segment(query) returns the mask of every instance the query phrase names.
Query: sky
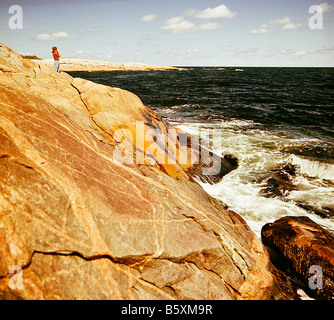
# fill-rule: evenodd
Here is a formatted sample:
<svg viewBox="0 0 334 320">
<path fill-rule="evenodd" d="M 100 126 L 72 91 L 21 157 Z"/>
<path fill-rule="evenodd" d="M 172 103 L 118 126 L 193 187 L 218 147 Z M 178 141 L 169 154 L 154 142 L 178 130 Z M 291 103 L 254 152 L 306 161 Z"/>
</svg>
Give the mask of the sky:
<svg viewBox="0 0 334 320">
<path fill-rule="evenodd" d="M 132 62 L 170 66 L 231 66 L 334 67 L 334 0 L 234 0 L 80 0 L 0 0 L 0 42 L 23 54 L 33 54 L 43 58 L 51 58 L 51 46 L 57 46 L 63 58 L 76 58 L 100 60 L 119 63 Z M 10 10 L 11 5 L 19 5 L 22 9 L 22 20 L 16 11 Z"/>
</svg>

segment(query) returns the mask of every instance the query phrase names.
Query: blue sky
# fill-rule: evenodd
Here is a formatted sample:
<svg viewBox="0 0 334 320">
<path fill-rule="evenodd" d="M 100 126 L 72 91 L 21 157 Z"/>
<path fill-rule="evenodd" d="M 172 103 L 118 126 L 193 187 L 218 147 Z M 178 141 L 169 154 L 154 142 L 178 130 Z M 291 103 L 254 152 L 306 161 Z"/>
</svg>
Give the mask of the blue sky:
<svg viewBox="0 0 334 320">
<path fill-rule="evenodd" d="M 197 65 L 218 66 L 327 66 L 334 67 L 334 0 L 323 1 L 311 0 L 169 0 L 97 0 L 93 1 L 81 0 L 0 0 L 0 41 L 18 52 L 26 54 L 35 54 L 43 58 L 51 58 L 51 46 L 57 46 L 63 57 L 95 59 L 116 62 L 139 62 L 151 64 L 183 66 Z M 7 12 L 12 4 L 21 5 L 23 13 L 23 29 L 10 29 L 8 22 L 12 15 Z M 310 29 L 308 20 L 314 15 L 308 11 L 312 5 L 322 5 L 323 29 Z"/>
</svg>

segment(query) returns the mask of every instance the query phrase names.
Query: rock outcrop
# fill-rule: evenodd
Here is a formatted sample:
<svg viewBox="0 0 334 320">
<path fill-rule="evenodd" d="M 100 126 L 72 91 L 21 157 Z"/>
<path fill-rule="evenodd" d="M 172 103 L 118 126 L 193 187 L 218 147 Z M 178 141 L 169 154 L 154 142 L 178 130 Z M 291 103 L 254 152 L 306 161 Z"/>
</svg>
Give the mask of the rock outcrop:
<svg viewBox="0 0 334 320">
<path fill-rule="evenodd" d="M 202 160 L 202 150 L 180 144 L 180 140 L 164 120 L 144 106 L 134 94 L 120 89 L 103 86 L 62 73 L 58 74 L 33 62 L 23 60 L 13 51 L 0 43 L 0 289 L 0 298 L 5 299 L 292 299 L 294 295 L 281 279 L 282 275 L 272 266 L 267 252 L 260 241 L 238 214 L 225 209 L 192 180 L 201 166 L 214 170 L 215 166 L 222 158 L 205 155 L 210 163 L 192 163 L 180 161 L 183 155 L 189 153 Z M 219 177 L 223 173 L 219 170 L 215 173 Z"/>
<path fill-rule="evenodd" d="M 114 63 L 102 61 L 98 61 L 85 59 L 64 59 L 60 58 L 61 67 L 61 71 L 71 72 L 80 71 L 85 71 L 89 72 L 98 71 L 141 71 L 164 70 L 169 70 L 167 71 L 176 70 L 185 70 L 182 68 L 170 67 L 144 64 L 138 63 L 129 62 L 125 63 Z M 53 67 L 54 62 L 53 59 L 46 59 L 42 60 L 32 60 L 40 66 L 47 67 L 51 70 Z"/>
<path fill-rule="evenodd" d="M 297 280 L 300 280 L 304 284 L 304 288 L 310 295 L 320 299 L 334 299 L 334 237 L 327 231 L 307 217 L 284 217 L 273 223 L 267 224 L 262 228 L 261 234 L 263 243 L 269 248 L 273 260 L 276 266 L 287 272 Z"/>
</svg>

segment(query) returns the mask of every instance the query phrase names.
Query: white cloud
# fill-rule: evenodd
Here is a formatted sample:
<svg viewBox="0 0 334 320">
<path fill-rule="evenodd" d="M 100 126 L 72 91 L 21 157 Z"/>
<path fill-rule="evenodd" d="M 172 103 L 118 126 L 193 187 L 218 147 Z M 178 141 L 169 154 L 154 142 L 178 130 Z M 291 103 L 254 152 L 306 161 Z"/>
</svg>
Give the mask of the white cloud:
<svg viewBox="0 0 334 320">
<path fill-rule="evenodd" d="M 197 26 L 195 31 L 200 30 L 217 30 L 223 28 L 217 23 L 204 23 Z"/>
<path fill-rule="evenodd" d="M 253 29 L 249 32 L 252 34 L 266 34 L 271 33 L 274 31 L 272 30 L 277 30 L 277 26 L 279 25 L 283 25 L 280 30 L 294 30 L 298 29 L 303 25 L 300 23 L 293 23 L 291 19 L 288 17 L 283 17 L 285 18 L 271 20 L 267 23 L 261 25 L 259 29 Z"/>
<path fill-rule="evenodd" d="M 46 33 L 42 33 L 37 35 L 32 39 L 37 40 L 48 41 L 59 40 L 64 40 L 68 39 L 72 40 L 76 38 L 71 37 L 67 32 L 61 31 L 60 32 L 56 32 L 51 34 Z"/>
<path fill-rule="evenodd" d="M 193 10 L 193 9 L 185 11 L 186 16 L 192 16 L 197 18 L 206 19 L 227 18 L 232 18 L 236 16 L 236 12 L 233 12 L 223 4 L 214 8 L 208 8 L 202 11 L 198 10 Z"/>
<path fill-rule="evenodd" d="M 252 34 L 267 34 L 272 32 L 272 30 L 267 28 L 268 27 L 262 27 L 264 28 L 257 29 L 253 29 L 249 32 Z"/>
<path fill-rule="evenodd" d="M 153 14 L 149 14 L 144 16 L 141 18 L 141 21 L 145 22 L 149 22 L 154 20 L 157 19 L 157 15 Z"/>
<path fill-rule="evenodd" d="M 167 20 L 163 26 L 162 25 L 161 30 L 169 31 L 173 33 L 183 33 L 194 32 L 195 28 L 195 24 L 186 20 L 185 20 L 183 16 L 177 16 L 179 17 L 174 17 Z"/>
<path fill-rule="evenodd" d="M 295 30 L 300 28 L 301 27 L 301 23 L 296 24 L 294 23 L 288 23 L 286 24 L 280 29 L 285 30 Z"/>
<path fill-rule="evenodd" d="M 219 23 L 215 22 L 210 22 L 198 24 L 187 20 L 181 15 L 168 19 L 160 29 L 173 33 L 177 34 L 184 33 L 189 33 L 207 30 L 218 30 L 223 28 Z M 233 12 L 223 4 L 214 8 L 208 8 L 204 10 L 195 10 L 193 9 L 187 10 L 183 13 L 187 16 L 203 19 L 231 18 L 236 17 L 236 12 Z"/>
<path fill-rule="evenodd" d="M 188 33 L 207 30 L 217 30 L 223 28 L 217 23 L 204 23 L 199 25 L 195 25 L 195 24 L 187 20 L 185 20 L 183 16 L 177 16 L 179 17 L 174 17 L 167 20 L 164 25 L 159 29 L 163 30 L 168 31 L 175 34 Z"/>
<path fill-rule="evenodd" d="M 291 19 L 288 17 L 284 17 L 286 18 L 271 20 L 270 19 L 269 24 L 286 24 L 291 23 Z"/>
<path fill-rule="evenodd" d="M 322 8 L 323 12 L 334 12 L 334 7 L 333 5 L 329 5 L 327 2 L 323 2 L 325 3 L 320 4 L 321 8 Z"/>
</svg>

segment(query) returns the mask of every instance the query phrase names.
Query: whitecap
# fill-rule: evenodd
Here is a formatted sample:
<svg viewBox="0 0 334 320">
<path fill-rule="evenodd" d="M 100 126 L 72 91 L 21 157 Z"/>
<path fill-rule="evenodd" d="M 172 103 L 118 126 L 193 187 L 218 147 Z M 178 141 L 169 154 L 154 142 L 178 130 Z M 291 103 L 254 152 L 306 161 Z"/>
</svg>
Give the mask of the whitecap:
<svg viewBox="0 0 334 320">
<path fill-rule="evenodd" d="M 334 162 L 326 161 L 322 161 L 311 159 L 305 157 L 293 155 L 289 155 L 288 162 L 293 165 L 297 167 L 301 174 L 305 174 L 309 177 L 324 179 L 326 179 L 334 181 Z"/>
</svg>

